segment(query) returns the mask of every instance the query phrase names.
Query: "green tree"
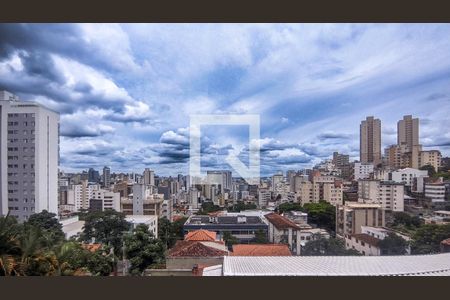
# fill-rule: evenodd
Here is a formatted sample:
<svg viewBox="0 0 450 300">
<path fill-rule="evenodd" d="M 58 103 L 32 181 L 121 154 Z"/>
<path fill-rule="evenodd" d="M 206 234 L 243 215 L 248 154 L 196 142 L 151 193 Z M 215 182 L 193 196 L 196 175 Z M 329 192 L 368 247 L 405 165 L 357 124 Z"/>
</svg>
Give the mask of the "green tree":
<svg viewBox="0 0 450 300">
<path fill-rule="evenodd" d="M 445 239 L 450 238 L 450 224 L 443 225 L 431 224 L 425 224 L 416 230 L 415 234 L 413 235 L 412 240 L 411 250 L 412 254 L 423 254 L 440 253 L 440 242 Z"/>
<path fill-rule="evenodd" d="M 153 265 L 162 264 L 165 260 L 165 248 L 161 240 L 155 238 L 151 232 L 149 232 L 147 225 L 140 224 L 133 230 L 132 234 L 128 234 L 125 238 L 126 257 L 130 260 L 131 265 L 129 270 L 132 275 L 140 275 L 144 270 Z"/>
<path fill-rule="evenodd" d="M 227 208 L 228 211 L 231 212 L 238 212 L 246 210 L 255 209 L 258 207 L 254 204 L 253 203 L 247 204 L 242 201 L 238 201 L 237 203 L 232 205 L 232 206 Z"/>
<path fill-rule="evenodd" d="M 423 222 L 419 217 L 415 216 L 411 216 L 407 213 L 403 212 L 394 212 L 394 220 L 392 226 L 397 227 L 405 226 L 408 229 L 414 229 L 421 226 Z"/>
<path fill-rule="evenodd" d="M 328 238 L 330 239 L 322 238 L 318 238 L 320 239 L 310 241 L 306 243 L 306 245 L 302 248 L 301 253 L 302 256 L 335 256 L 356 255 L 361 255 L 359 252 L 353 249 L 345 249 L 345 240 L 338 238 Z"/>
<path fill-rule="evenodd" d="M 90 212 L 85 217 L 85 223 L 83 231 L 80 237 L 81 241 L 90 242 L 94 238 L 96 242 L 112 246 L 116 255 L 120 256 L 121 253 L 123 233 L 131 229 L 131 223 L 127 222 L 124 214 L 113 210 L 107 210 L 103 212 Z"/>
<path fill-rule="evenodd" d="M 9 215 L 9 213 L 5 216 L 0 216 L 0 255 L 18 255 L 21 251 L 19 243 L 19 236 L 21 231 L 21 227 L 15 218 Z"/>
<path fill-rule="evenodd" d="M 284 204 L 280 204 L 276 209 L 276 211 L 280 214 L 290 211 L 303 211 L 305 210 L 301 205 L 300 203 L 282 203 Z"/>
<path fill-rule="evenodd" d="M 395 233 L 389 232 L 387 237 L 386 237 L 382 240 L 379 243 L 379 247 L 381 250 L 381 255 L 403 255 L 407 253 L 408 242 L 404 239 Z"/>
<path fill-rule="evenodd" d="M 187 219 L 188 218 L 182 218 L 175 221 L 171 222 L 165 217 L 158 219 L 158 236 L 162 242 L 166 247 L 168 249 L 172 248 L 178 240 L 183 240 L 184 238 L 183 226 Z"/>
<path fill-rule="evenodd" d="M 92 275 L 99 276 L 109 276 L 114 268 L 115 262 L 115 258 L 113 253 L 111 253 L 110 248 L 105 246 L 94 252 L 89 253 L 87 256 L 87 263 L 86 261 L 87 268 Z"/>
<path fill-rule="evenodd" d="M 436 173 L 436 172 L 435 168 L 431 165 L 425 165 L 421 167 L 420 166 L 419 170 L 424 170 L 428 171 L 428 175 L 429 177 L 433 177 Z"/>
<path fill-rule="evenodd" d="M 57 219 L 56 214 L 48 212 L 47 210 L 43 210 L 42 212 L 31 215 L 28 220 L 24 224 L 25 228 L 29 227 L 33 227 L 41 229 L 42 242 L 46 244 L 45 245 L 49 247 L 65 240 L 65 235 L 62 230 L 62 226 Z"/>
<path fill-rule="evenodd" d="M 20 237 L 20 245 L 21 251 L 20 266 L 22 274 L 30 276 L 41 276 L 58 275 L 58 261 L 55 254 L 48 246 L 48 242 L 44 235 L 45 230 L 31 225 L 23 226 L 23 231 Z"/>
<path fill-rule="evenodd" d="M 64 276 L 72 276 L 75 272 L 86 268 L 87 260 L 89 253 L 86 249 L 83 249 L 80 243 L 73 241 L 69 241 L 59 245 L 56 250 L 56 256 L 59 263 L 59 267 L 58 271 L 59 275 Z"/>
<path fill-rule="evenodd" d="M 216 205 L 212 202 L 208 201 L 210 202 L 203 202 L 201 206 L 201 209 L 195 214 L 200 215 L 205 215 L 209 213 L 220 211 L 223 209 L 220 206 Z"/>
<path fill-rule="evenodd" d="M 5 276 L 20 275 L 20 263 L 19 259 L 21 254 L 20 241 L 21 226 L 18 224 L 17 219 L 8 214 L 5 216 L 0 216 L 0 276 Z"/>
<path fill-rule="evenodd" d="M 336 208 L 332 205 L 325 201 L 320 201 L 317 203 L 308 203 L 304 205 L 304 210 L 308 215 L 308 223 L 317 225 L 317 227 L 325 229 L 331 233 L 335 232 L 336 212 Z"/>
<path fill-rule="evenodd" d="M 260 244 L 264 244 L 268 243 L 267 234 L 262 230 L 260 229 L 255 232 L 255 237 L 253 241 L 255 243 Z"/>
<path fill-rule="evenodd" d="M 239 240 L 229 232 L 227 231 L 225 231 L 223 235 L 223 239 L 226 245 L 230 250 L 232 246 L 232 245 L 240 243 L 239 242 Z"/>
</svg>

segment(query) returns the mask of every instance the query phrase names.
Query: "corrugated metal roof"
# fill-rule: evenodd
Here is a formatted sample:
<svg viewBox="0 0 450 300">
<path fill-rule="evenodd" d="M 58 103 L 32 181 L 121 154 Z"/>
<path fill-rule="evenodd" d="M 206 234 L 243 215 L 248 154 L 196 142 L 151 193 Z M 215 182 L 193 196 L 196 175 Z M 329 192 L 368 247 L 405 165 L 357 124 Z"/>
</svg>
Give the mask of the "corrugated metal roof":
<svg viewBox="0 0 450 300">
<path fill-rule="evenodd" d="M 257 257 L 225 256 L 223 264 L 223 275 L 228 276 L 409 276 L 413 275 L 418 276 L 422 275 L 427 276 L 433 275 L 440 276 L 450 276 L 450 253 L 441 253 L 443 254 L 408 256 L 325 256 Z"/>
</svg>

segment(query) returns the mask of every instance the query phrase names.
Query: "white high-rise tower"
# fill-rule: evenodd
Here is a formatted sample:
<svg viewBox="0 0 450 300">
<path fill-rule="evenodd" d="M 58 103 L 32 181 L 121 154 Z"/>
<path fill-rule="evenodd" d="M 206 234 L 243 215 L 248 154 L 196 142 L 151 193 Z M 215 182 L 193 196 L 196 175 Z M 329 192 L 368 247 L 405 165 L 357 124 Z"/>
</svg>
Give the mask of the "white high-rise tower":
<svg viewBox="0 0 450 300">
<path fill-rule="evenodd" d="M 59 114 L 37 103 L 26 101 L 22 101 L 16 96 L 6 91 L 0 91 L 0 211 L 0 215 L 6 215 L 8 211 L 20 221 L 26 221 L 31 214 L 46 210 L 54 213 L 58 213 L 58 177 L 59 155 Z"/>
</svg>

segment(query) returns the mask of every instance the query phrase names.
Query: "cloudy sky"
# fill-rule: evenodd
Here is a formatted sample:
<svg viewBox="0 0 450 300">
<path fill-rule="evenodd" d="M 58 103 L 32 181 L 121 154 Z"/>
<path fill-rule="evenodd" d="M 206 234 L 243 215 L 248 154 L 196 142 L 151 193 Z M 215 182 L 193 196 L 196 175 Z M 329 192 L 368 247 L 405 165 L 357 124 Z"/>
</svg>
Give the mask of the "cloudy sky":
<svg viewBox="0 0 450 300">
<path fill-rule="evenodd" d="M 414 24 L 322 24 L 64 24 L 38 25 L 0 24 L 0 87 L 16 94 L 23 99 L 39 102 L 61 113 L 61 170 L 76 171 L 92 167 L 99 169 L 108 164 L 115 171 L 141 171 L 146 167 L 154 168 L 159 175 L 172 175 L 188 172 L 189 148 L 189 116 L 193 114 L 259 114 L 261 121 L 261 172 L 268 176 L 278 170 L 297 169 L 311 166 L 338 151 L 359 159 L 359 124 L 366 116 L 373 115 L 382 120 L 382 142 L 384 146 L 396 143 L 396 122 L 408 113 L 420 118 L 420 139 L 425 149 L 437 149 L 450 156 L 450 25 Z M 224 158 L 231 151 L 245 159 L 248 141 L 248 128 L 244 126 L 207 126 L 202 129 L 202 167 L 207 168 L 225 168 Z"/>
</svg>

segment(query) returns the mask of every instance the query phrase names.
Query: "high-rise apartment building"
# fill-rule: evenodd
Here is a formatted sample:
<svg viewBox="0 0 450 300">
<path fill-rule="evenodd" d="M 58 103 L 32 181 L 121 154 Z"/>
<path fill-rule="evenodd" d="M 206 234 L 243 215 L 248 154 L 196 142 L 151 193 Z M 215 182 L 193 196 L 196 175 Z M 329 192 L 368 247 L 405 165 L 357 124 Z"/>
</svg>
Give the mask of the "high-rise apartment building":
<svg viewBox="0 0 450 300">
<path fill-rule="evenodd" d="M 59 114 L 37 103 L 19 100 L 17 96 L 5 91 L 0 91 L 0 211 L 0 215 L 6 215 L 8 211 L 20 221 L 26 221 L 31 214 L 46 210 L 53 213 L 58 213 L 58 176 L 59 154 Z"/>
<path fill-rule="evenodd" d="M 155 185 L 154 172 L 154 171 L 147 168 L 144 171 L 143 178 L 144 176 L 144 184 L 146 185 L 150 185 L 154 186 Z"/>
<path fill-rule="evenodd" d="M 380 119 L 376 119 L 372 116 L 370 116 L 360 123 L 360 159 L 362 163 L 372 163 L 376 166 L 381 163 L 381 123 Z"/>
<path fill-rule="evenodd" d="M 411 152 L 414 146 L 419 144 L 419 118 L 414 118 L 410 115 L 403 116 L 403 120 L 399 120 L 397 124 L 397 145 L 406 145 L 406 152 Z"/>
<path fill-rule="evenodd" d="M 332 161 L 335 166 L 338 167 L 338 168 L 349 164 L 349 155 L 341 154 L 340 154 L 337 152 L 333 152 L 333 157 Z"/>
<path fill-rule="evenodd" d="M 103 169 L 103 185 L 105 188 L 109 188 L 111 184 L 111 179 L 110 168 L 106 166 Z"/>
</svg>

